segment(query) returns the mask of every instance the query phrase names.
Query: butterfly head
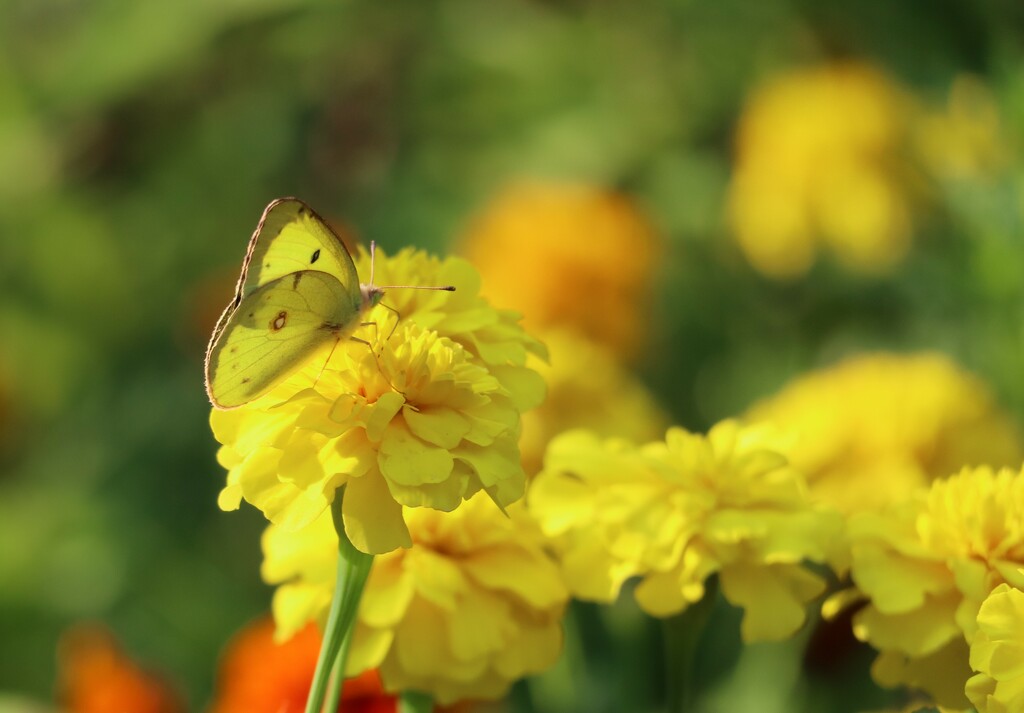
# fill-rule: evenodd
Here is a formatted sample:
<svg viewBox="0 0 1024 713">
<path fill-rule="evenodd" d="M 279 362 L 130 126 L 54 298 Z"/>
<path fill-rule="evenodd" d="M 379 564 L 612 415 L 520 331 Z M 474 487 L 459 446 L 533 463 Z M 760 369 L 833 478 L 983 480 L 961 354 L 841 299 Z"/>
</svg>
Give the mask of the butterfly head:
<svg viewBox="0 0 1024 713">
<path fill-rule="evenodd" d="M 378 304 L 379 304 L 384 294 L 384 289 L 372 284 L 360 284 L 361 306 L 361 311 L 365 313 Z"/>
</svg>

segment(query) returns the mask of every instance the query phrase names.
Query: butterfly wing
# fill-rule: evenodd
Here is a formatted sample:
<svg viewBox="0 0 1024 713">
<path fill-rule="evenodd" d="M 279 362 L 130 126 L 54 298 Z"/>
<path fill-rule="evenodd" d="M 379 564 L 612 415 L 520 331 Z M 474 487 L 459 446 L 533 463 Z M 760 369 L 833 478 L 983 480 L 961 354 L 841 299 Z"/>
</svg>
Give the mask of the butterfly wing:
<svg viewBox="0 0 1024 713">
<path fill-rule="evenodd" d="M 281 198 L 267 206 L 250 241 L 234 297 L 216 325 L 206 353 L 206 384 L 211 401 L 218 407 L 231 408 L 253 400 L 267 391 L 321 343 L 354 328 L 362 305 L 357 272 L 344 243 L 310 207 L 296 198 Z M 271 327 L 280 312 L 285 312 L 285 324 L 279 330 Z"/>
<path fill-rule="evenodd" d="M 216 330 L 206 357 L 206 384 L 211 403 L 220 408 L 234 408 L 264 395 L 279 381 L 301 365 L 304 359 L 320 346 L 350 332 L 358 325 L 359 305 L 352 302 L 345 285 L 331 275 L 320 271 L 303 270 L 281 276 L 246 293 L 236 307 L 226 312 Z"/>
<path fill-rule="evenodd" d="M 250 241 L 238 287 L 238 296 L 243 297 L 257 288 L 284 275 L 303 270 L 317 270 L 334 276 L 355 299 L 359 294 L 359 280 L 352 258 L 341 240 L 318 214 L 303 202 L 295 198 L 281 198 L 268 205 Z"/>
</svg>

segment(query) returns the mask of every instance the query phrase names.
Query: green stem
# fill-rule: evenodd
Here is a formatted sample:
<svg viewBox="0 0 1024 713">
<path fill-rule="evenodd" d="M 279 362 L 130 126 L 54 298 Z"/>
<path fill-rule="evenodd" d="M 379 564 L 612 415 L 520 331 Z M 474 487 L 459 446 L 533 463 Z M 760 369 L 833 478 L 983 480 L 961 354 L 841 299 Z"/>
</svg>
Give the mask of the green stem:
<svg viewBox="0 0 1024 713">
<path fill-rule="evenodd" d="M 344 674 L 344 668 L 352 638 L 351 633 L 344 638 L 338 655 L 332 668 L 330 678 L 329 684 L 322 713 L 333 713 L 337 712 L 345 677 Z"/>
<path fill-rule="evenodd" d="M 718 587 L 717 579 L 713 577 L 706 580 L 704 597 L 679 614 L 662 620 L 662 628 L 665 646 L 668 705 L 668 713 L 691 713 L 696 692 L 696 663 L 699 643 L 707 625 L 717 597 Z"/>
<path fill-rule="evenodd" d="M 432 713 L 434 707 L 432 698 L 427 694 L 416 691 L 404 691 L 401 695 L 399 700 L 398 713 Z"/>
<path fill-rule="evenodd" d="M 332 694 L 340 699 L 348 647 L 345 642 L 354 627 L 359 604 L 373 561 L 373 556 L 361 552 L 354 547 L 346 535 L 342 519 L 344 485 L 336 494 L 331 510 L 339 541 L 339 554 L 336 585 L 317 664 L 305 711 L 309 713 L 321 713 L 333 671 L 337 671 L 336 682 L 332 689 Z"/>
</svg>

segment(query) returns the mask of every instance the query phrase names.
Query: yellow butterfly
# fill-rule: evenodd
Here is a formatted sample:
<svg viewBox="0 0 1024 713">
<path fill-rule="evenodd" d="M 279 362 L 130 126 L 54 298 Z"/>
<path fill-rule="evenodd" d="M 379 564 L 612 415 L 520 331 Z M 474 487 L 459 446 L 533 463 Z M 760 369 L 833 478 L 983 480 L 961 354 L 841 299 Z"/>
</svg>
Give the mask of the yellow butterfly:
<svg viewBox="0 0 1024 713">
<path fill-rule="evenodd" d="M 213 406 L 224 410 L 241 406 L 265 394 L 320 346 L 349 336 L 362 323 L 361 316 L 381 301 L 385 288 L 406 286 L 374 286 L 373 267 L 374 246 L 371 242 L 371 272 L 369 284 L 360 284 L 352 258 L 342 241 L 308 205 L 295 198 L 280 198 L 268 204 L 249 243 L 235 295 L 217 323 L 206 352 L 205 375 L 207 393 Z M 417 288 L 454 291 L 454 286 Z"/>
</svg>

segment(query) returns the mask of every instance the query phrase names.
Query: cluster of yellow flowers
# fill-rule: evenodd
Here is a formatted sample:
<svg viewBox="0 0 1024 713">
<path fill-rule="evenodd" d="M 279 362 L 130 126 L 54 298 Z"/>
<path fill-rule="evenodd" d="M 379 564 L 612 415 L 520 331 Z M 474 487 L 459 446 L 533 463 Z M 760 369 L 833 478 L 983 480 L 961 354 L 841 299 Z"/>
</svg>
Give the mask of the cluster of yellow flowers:
<svg viewBox="0 0 1024 713">
<path fill-rule="evenodd" d="M 676 614 L 705 596 L 705 579 L 718 573 L 725 597 L 747 611 L 742 630 L 746 641 L 786 638 L 804 623 L 804 605 L 825 590 L 823 579 L 801 566 L 805 560 L 822 563 L 830 559 L 842 527 L 837 513 L 811 506 L 798 473 L 792 470 L 762 432 L 724 421 L 703 437 L 673 427 L 664 440 L 638 448 L 620 440 L 601 441 L 587 431 L 572 431 L 551 443 L 544 469 L 531 486 L 529 506 L 558 553 L 567 583 L 577 597 L 605 602 L 614 601 L 627 578 L 642 578 L 634 593 L 641 608 L 658 618 Z"/>
<path fill-rule="evenodd" d="M 769 79 L 752 94 L 742 112 L 735 140 L 736 158 L 726 206 L 727 220 L 740 247 L 754 268 L 771 278 L 792 279 L 804 275 L 815 262 L 819 246 L 828 248 L 843 266 L 855 272 L 876 273 L 887 271 L 903 259 L 911 244 L 918 210 L 928 199 L 928 178 L 941 182 L 991 177 L 1007 165 L 1007 147 L 1012 145 L 1001 126 L 1000 113 L 991 91 L 976 77 L 959 74 L 951 84 L 946 107 L 932 108 L 915 99 L 880 68 L 862 62 L 844 61 L 793 70 Z"/>
<path fill-rule="evenodd" d="M 869 602 L 854 616 L 854 633 L 880 651 L 872 673 L 885 685 L 903 684 L 926 690 L 940 705 L 961 709 L 967 707 L 964 685 L 969 676 L 969 644 L 977 640 L 979 651 L 971 654 L 977 665 L 996 662 L 996 672 L 1001 657 L 993 656 L 994 642 L 977 639 L 980 606 L 998 586 L 1007 584 L 1018 591 L 1024 588 L 1024 576 L 1019 569 L 1024 562 L 1024 471 L 1005 469 L 997 472 L 985 466 L 966 469 L 948 479 L 936 481 L 929 490 L 918 497 L 896 503 L 885 511 L 860 513 L 849 520 L 853 580 Z"/>
<path fill-rule="evenodd" d="M 805 474 L 814 498 L 847 513 L 873 508 L 907 497 L 936 478 L 947 476 L 966 464 L 987 463 L 997 466 L 1017 464 L 1024 456 L 1014 422 L 999 409 L 986 386 L 940 353 L 907 354 L 873 353 L 851 357 L 831 367 L 802 376 L 776 394 L 757 403 L 747 411 L 748 420 L 769 423 L 787 434 L 792 465 Z"/>
<path fill-rule="evenodd" d="M 228 477 L 219 502 L 227 510 L 246 500 L 266 513 L 263 578 L 277 587 L 273 604 L 278 639 L 294 637 L 312 621 L 324 626 L 335 593 L 340 533 L 328 507 L 343 485 L 342 533 L 358 550 L 376 555 L 358 613 L 346 667 L 349 676 L 377 668 L 387 691 L 420 691 L 442 704 L 503 696 L 515 680 L 551 667 L 562 650 L 561 620 L 570 597 L 608 603 L 630 590 L 642 611 L 660 619 L 680 614 L 706 597 L 713 579 L 728 602 L 743 609 L 742 637 L 747 642 L 786 639 L 806 623 L 808 607 L 823 601 L 826 615 L 858 600 L 853 633 L 879 652 L 872 674 L 883 685 L 913 687 L 943 706 L 975 706 L 984 713 L 1021 710 L 1024 694 L 1024 456 L 1016 426 L 982 383 L 941 354 L 866 354 L 799 378 L 734 420 L 723 421 L 703 435 L 672 426 L 624 361 L 636 331 L 579 320 L 555 282 L 546 288 L 560 297 L 545 308 L 528 304 L 527 317 L 547 343 L 526 334 L 516 313 L 496 309 L 481 295 L 481 278 L 468 261 L 405 250 L 392 257 L 377 253 L 376 276 L 382 283 L 459 285 L 456 293 L 389 292 L 400 319 L 378 306 L 358 335 L 370 344 L 343 343 L 314 357 L 264 396 L 234 411 L 214 411 L 211 420 Z M 476 224 L 463 243 L 485 269 L 524 281 L 539 279 L 529 267 L 551 256 L 564 272 L 592 281 L 586 296 L 599 304 L 641 294 L 650 282 L 651 259 L 622 271 L 621 259 L 638 240 L 654 251 L 653 233 L 625 199 L 593 189 L 531 186 L 511 189 Z M 569 266 L 575 249 L 557 236 L 588 230 L 587 214 L 601 217 L 600 254 L 581 272 Z M 892 130 L 884 111 L 848 128 L 850 135 L 884 144 Z M 863 95 L 887 91 L 870 72 L 830 68 Z M 514 242 L 524 266 L 499 265 L 495 254 Z M 864 180 L 866 167 L 851 157 L 848 169 Z M 515 228 L 536 218 L 541 234 Z M 520 289 L 542 303 L 535 284 Z M 846 587 L 826 596 L 838 578 Z"/>
</svg>

